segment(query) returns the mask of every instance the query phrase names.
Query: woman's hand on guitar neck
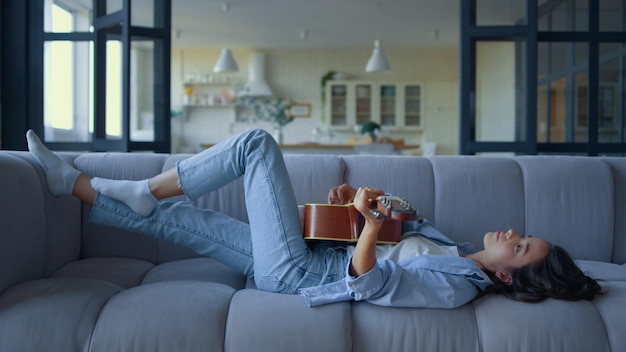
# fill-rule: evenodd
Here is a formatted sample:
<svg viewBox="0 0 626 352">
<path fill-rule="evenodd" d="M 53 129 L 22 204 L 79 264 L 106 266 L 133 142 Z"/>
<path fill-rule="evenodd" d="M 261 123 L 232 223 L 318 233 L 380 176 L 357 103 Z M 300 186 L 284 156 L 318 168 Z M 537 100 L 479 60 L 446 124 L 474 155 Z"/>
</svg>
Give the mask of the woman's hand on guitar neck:
<svg viewBox="0 0 626 352">
<path fill-rule="evenodd" d="M 350 263 L 349 272 L 351 276 L 357 277 L 366 273 L 372 269 L 376 263 L 376 252 L 375 252 L 378 234 L 384 220 L 378 218 L 370 212 L 372 204 L 372 199 L 384 194 L 381 190 L 368 188 L 359 188 L 356 192 L 354 200 L 354 206 L 365 218 L 365 224 L 359 237 Z"/>
<path fill-rule="evenodd" d="M 363 215 L 366 220 L 366 222 L 370 222 L 375 224 L 382 223 L 382 219 L 375 216 L 371 211 L 375 206 L 375 204 L 373 208 L 372 200 L 385 193 L 381 190 L 372 188 L 362 187 L 357 190 L 353 201 L 356 209 Z"/>
</svg>

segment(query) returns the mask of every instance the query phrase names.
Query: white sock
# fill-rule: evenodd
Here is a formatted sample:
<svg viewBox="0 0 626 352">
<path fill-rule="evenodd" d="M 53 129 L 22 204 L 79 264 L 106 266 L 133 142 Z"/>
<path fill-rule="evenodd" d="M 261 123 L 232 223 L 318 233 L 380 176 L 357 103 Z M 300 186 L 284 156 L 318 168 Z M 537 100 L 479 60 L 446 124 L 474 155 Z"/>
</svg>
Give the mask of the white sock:
<svg viewBox="0 0 626 352">
<path fill-rule="evenodd" d="M 56 196 L 66 194 L 72 194 L 73 189 L 77 179 L 81 172 L 77 170 L 62 160 L 56 155 L 45 147 L 37 135 L 32 130 L 28 130 L 26 136 L 29 150 L 44 171 L 50 193 Z"/>
<path fill-rule="evenodd" d="M 122 202 L 129 206 L 134 212 L 142 216 L 146 216 L 150 214 L 158 201 L 150 191 L 148 181 L 148 179 L 136 181 L 126 180 L 117 180 L 94 177 L 91 181 L 92 188 L 104 195 Z"/>
</svg>

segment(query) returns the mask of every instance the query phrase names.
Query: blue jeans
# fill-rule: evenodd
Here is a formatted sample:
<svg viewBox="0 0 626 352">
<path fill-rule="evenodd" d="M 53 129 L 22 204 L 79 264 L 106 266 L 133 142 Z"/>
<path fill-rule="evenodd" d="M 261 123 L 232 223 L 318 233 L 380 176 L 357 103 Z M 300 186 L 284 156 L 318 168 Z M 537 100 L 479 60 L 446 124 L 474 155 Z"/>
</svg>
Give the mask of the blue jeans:
<svg viewBox="0 0 626 352">
<path fill-rule="evenodd" d="M 189 199 L 194 200 L 242 177 L 244 182 L 246 206 L 249 220 L 249 224 L 211 210 L 197 208 L 186 202 L 160 202 L 148 217 L 140 216 L 130 210 L 125 204 L 100 194 L 96 198 L 90 216 L 90 222 L 133 231 L 188 247 L 198 253 L 215 259 L 254 279 L 258 289 L 274 292 L 296 293 L 299 288 L 314 286 L 338 280 L 345 276 L 348 259 L 344 246 L 320 245 L 310 248 L 302 237 L 296 200 L 281 152 L 271 135 L 262 130 L 252 130 L 224 141 L 209 149 L 177 163 L 177 170 L 180 186 Z"/>
</svg>

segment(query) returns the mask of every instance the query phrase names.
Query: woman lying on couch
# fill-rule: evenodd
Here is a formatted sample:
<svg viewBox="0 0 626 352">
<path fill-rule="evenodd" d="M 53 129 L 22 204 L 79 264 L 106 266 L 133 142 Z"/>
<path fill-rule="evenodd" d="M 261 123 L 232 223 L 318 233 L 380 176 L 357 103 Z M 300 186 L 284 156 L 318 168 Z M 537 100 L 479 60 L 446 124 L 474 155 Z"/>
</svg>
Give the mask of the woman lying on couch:
<svg viewBox="0 0 626 352">
<path fill-rule="evenodd" d="M 383 222 L 370 212 L 370 200 L 382 194 L 382 190 L 367 188 L 355 189 L 348 185 L 335 186 L 329 193 L 329 203 L 352 202 L 365 219 L 365 224 L 356 247 L 338 244 L 308 247 L 302 235 L 296 200 L 281 152 L 271 136 L 262 130 L 253 130 L 226 140 L 209 149 L 177 163 L 176 167 L 148 179 L 139 181 L 114 180 L 88 177 L 64 162 L 46 148 L 32 130 L 27 132 L 29 150 L 44 170 L 50 192 L 55 195 L 72 194 L 92 206 L 90 222 L 116 227 L 171 241 L 213 258 L 254 279 L 258 289 L 272 292 L 302 294 L 310 306 L 349 300 L 366 300 L 377 305 L 409 307 L 453 308 L 465 304 L 484 292 L 498 292 L 517 300 L 535 302 L 549 297 L 568 300 L 591 299 L 602 290 L 596 281 L 582 273 L 565 251 L 538 238 L 518 235 L 514 230 L 486 233 L 483 241 L 484 249 L 476 252 L 467 245 L 454 243 L 434 228 L 430 222 L 405 222 L 406 237 L 396 246 L 377 247 L 376 240 Z M 184 194 L 193 201 L 235 180 L 243 177 L 249 224 L 208 209 L 199 209 L 186 202 L 162 202 L 161 199 Z"/>
</svg>

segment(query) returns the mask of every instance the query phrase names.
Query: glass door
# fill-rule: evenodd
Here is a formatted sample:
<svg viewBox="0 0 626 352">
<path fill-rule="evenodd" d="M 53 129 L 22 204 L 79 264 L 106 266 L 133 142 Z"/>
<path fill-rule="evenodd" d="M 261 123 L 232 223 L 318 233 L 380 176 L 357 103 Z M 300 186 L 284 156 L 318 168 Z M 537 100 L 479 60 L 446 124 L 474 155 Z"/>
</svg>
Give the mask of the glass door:
<svg viewBox="0 0 626 352">
<path fill-rule="evenodd" d="M 382 126 L 395 126 L 397 119 L 397 112 L 396 99 L 397 101 L 396 86 L 394 85 L 381 85 L 380 88 L 380 121 Z"/>
<path fill-rule="evenodd" d="M 421 106 L 422 108 L 421 99 L 421 87 L 418 85 L 408 85 L 404 87 L 405 93 L 404 103 L 405 107 L 405 126 L 417 127 L 421 126 Z"/>
<path fill-rule="evenodd" d="M 357 125 L 361 125 L 371 120 L 372 116 L 372 86 L 368 84 L 357 84 L 356 87 L 356 121 Z"/>
<path fill-rule="evenodd" d="M 331 85 L 330 98 L 330 122 L 331 126 L 347 126 L 347 86 L 344 84 Z"/>
</svg>

